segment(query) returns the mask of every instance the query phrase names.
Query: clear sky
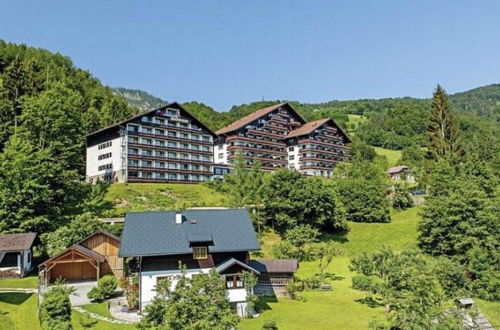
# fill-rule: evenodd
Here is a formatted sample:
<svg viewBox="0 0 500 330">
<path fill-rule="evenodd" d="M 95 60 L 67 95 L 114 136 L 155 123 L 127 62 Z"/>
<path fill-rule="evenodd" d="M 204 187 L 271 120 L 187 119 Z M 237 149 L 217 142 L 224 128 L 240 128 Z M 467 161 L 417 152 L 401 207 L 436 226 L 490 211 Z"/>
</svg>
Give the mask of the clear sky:
<svg viewBox="0 0 500 330">
<path fill-rule="evenodd" d="M 230 106 L 262 99 L 272 100 L 281 99 L 315 102 L 337 99 L 372 98 L 404 96 L 428 97 L 439 82 L 451 93 L 500 81 L 500 0 L 330 0 L 279 0 L 222 0 L 216 1 L 118 0 L 58 0 L 0 0 L 0 39 L 46 48 L 70 56 L 77 66 L 88 70 L 108 85 L 142 89 L 169 101 L 201 101 L 220 110 L 228 110 Z"/>
</svg>

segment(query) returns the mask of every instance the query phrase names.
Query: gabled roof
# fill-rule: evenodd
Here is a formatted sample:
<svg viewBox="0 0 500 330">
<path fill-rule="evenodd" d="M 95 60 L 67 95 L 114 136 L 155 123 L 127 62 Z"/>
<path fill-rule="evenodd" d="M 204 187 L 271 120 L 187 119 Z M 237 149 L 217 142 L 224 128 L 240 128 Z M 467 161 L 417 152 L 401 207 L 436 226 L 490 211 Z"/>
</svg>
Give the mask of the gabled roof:
<svg viewBox="0 0 500 330">
<path fill-rule="evenodd" d="M 399 173 L 404 170 L 409 170 L 409 168 L 407 166 L 403 165 L 400 166 L 392 167 L 386 172 L 389 174 L 394 174 Z"/>
<path fill-rule="evenodd" d="M 205 129 L 215 137 L 216 135 L 215 133 L 200 121 L 177 102 L 173 102 L 168 104 L 145 112 L 128 118 L 124 120 L 106 127 L 96 131 L 90 133 L 85 136 L 89 137 L 96 134 L 115 127 L 120 126 L 129 122 L 133 120 L 150 114 L 156 111 L 168 108 L 176 108 L 182 110 L 188 114 L 197 124 Z"/>
<path fill-rule="evenodd" d="M 101 234 L 111 238 L 120 242 L 120 238 L 104 230 L 97 230 L 97 231 L 89 235 L 83 239 L 78 242 L 77 244 L 81 244 L 82 243 L 88 239 L 96 235 Z"/>
<path fill-rule="evenodd" d="M 298 268 L 298 259 L 272 259 L 268 260 L 251 260 L 248 265 L 262 273 L 294 273 Z"/>
<path fill-rule="evenodd" d="M 210 233 L 212 241 L 209 247 L 209 253 L 248 251 L 260 250 L 259 244 L 247 210 L 243 209 L 213 209 L 209 210 L 186 210 L 182 212 L 185 219 L 182 224 L 175 224 L 175 211 L 158 211 L 127 213 L 123 230 L 119 255 L 121 257 L 189 254 L 193 252 L 189 242 L 190 234 L 199 227 L 199 233 Z M 192 223 L 194 218 L 196 223 Z"/>
<path fill-rule="evenodd" d="M 238 265 L 248 270 L 257 274 L 260 274 L 260 272 L 252 267 L 234 258 L 230 258 L 216 267 L 215 270 L 219 273 L 220 273 L 224 271 L 234 265 Z"/>
<path fill-rule="evenodd" d="M 37 235 L 36 233 L 29 232 L 31 233 L 26 233 L 4 234 L 0 235 L 0 251 L 17 251 L 30 249 Z"/>
<path fill-rule="evenodd" d="M 252 113 L 238 120 L 223 128 L 222 128 L 215 132 L 218 135 L 225 134 L 237 130 L 258 119 L 264 116 L 285 105 L 289 107 L 297 116 L 299 118 L 304 122 L 306 121 L 287 103 L 278 104 L 263 108 Z"/>
<path fill-rule="evenodd" d="M 309 122 L 294 130 L 289 133 L 286 137 L 287 138 L 295 137 L 308 134 L 312 132 L 316 129 L 320 127 L 331 119 L 327 118 L 323 118 L 325 119 L 320 119 L 315 121 Z"/>
<path fill-rule="evenodd" d="M 65 254 L 69 251 L 71 250 L 75 250 L 99 262 L 100 263 L 104 262 L 105 260 L 104 256 L 96 252 L 78 244 L 74 244 L 60 253 L 46 260 L 38 266 L 40 267 L 46 265 L 47 263 L 57 259 Z"/>
<path fill-rule="evenodd" d="M 349 142 L 351 142 L 351 140 L 348 136 L 342 129 L 333 119 L 329 118 L 324 118 L 315 121 L 309 122 L 303 125 L 297 129 L 290 132 L 286 137 L 287 138 L 297 137 L 300 136 L 308 134 L 312 132 L 316 129 L 319 128 L 325 124 L 329 122 L 331 122 L 338 130 L 347 140 Z"/>
</svg>

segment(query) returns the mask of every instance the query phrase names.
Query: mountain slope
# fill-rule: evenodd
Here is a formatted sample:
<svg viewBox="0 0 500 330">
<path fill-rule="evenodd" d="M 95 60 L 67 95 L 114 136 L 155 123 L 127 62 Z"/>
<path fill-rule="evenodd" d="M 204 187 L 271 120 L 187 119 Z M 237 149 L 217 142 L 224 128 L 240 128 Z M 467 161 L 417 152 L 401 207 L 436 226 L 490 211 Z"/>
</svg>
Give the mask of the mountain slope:
<svg viewBox="0 0 500 330">
<path fill-rule="evenodd" d="M 157 108 L 167 103 L 167 101 L 165 101 L 144 91 L 135 89 L 130 89 L 119 87 L 113 88 L 114 93 L 121 96 L 126 99 L 129 104 L 143 111 L 152 109 Z"/>
</svg>

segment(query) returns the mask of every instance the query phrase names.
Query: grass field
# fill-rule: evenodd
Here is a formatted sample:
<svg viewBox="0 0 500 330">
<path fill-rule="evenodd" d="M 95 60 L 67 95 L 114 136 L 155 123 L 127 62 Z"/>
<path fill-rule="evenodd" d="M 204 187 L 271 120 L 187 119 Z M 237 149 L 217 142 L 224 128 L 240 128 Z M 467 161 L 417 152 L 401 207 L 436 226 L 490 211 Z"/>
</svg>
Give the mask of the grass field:
<svg viewBox="0 0 500 330">
<path fill-rule="evenodd" d="M 112 184 L 107 189 L 104 199 L 114 205 L 113 214 L 108 214 L 109 216 L 118 215 L 122 215 L 127 212 L 134 211 L 157 210 L 164 210 L 185 207 L 222 206 L 227 204 L 226 197 L 203 184 Z"/>
<path fill-rule="evenodd" d="M 359 125 L 369 119 L 365 116 L 353 114 L 348 114 L 347 131 L 348 134 L 352 136 L 355 135 L 355 131 Z"/>
<path fill-rule="evenodd" d="M 86 311 L 106 317 L 110 318 L 114 318 L 113 317 L 109 311 L 108 306 L 108 302 L 106 301 L 102 301 L 104 302 L 91 304 L 80 306 Z"/>
<path fill-rule="evenodd" d="M 37 305 L 38 295 L 34 294 L 18 293 L 5 293 L 0 292 L 0 329 L 5 330 L 39 330 L 40 328 L 37 313 Z M 116 329 L 125 330 L 137 329 L 134 325 L 115 324 L 102 321 L 98 321 L 92 329 L 97 330 L 112 330 Z M 84 329 L 80 323 L 80 319 L 85 319 L 82 314 L 73 311 L 72 316 L 72 322 L 73 328 L 77 330 Z"/>
<path fill-rule="evenodd" d="M 21 279 L 4 279 L 0 280 L 0 290 L 3 288 L 29 288 L 29 289 L 38 287 L 38 276 L 27 276 Z"/>
<path fill-rule="evenodd" d="M 395 166 L 397 162 L 401 157 L 401 151 L 399 150 L 392 150 L 379 147 L 374 147 L 375 150 L 378 155 L 386 156 L 389 164 L 389 166 Z"/>
</svg>

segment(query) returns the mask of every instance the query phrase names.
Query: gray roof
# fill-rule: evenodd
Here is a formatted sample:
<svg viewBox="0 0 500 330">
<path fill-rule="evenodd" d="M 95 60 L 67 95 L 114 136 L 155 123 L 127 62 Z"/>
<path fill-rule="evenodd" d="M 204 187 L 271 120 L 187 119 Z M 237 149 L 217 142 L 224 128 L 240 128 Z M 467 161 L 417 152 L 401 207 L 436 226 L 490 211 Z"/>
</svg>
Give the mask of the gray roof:
<svg viewBox="0 0 500 330">
<path fill-rule="evenodd" d="M 257 269 L 255 269 L 248 265 L 244 263 L 233 258 L 230 258 L 215 268 L 218 273 L 220 273 L 234 265 L 238 265 L 248 270 L 257 274 L 261 274 L 260 273 Z"/>
<path fill-rule="evenodd" d="M 268 260 L 252 260 L 247 264 L 251 267 L 257 270 L 262 273 L 295 273 L 298 267 L 298 259 L 270 259 Z"/>
<path fill-rule="evenodd" d="M 209 251 L 211 253 L 245 251 L 254 251 L 260 249 L 247 209 L 212 209 L 210 210 L 186 210 L 182 212 L 184 219 L 182 224 L 175 224 L 175 211 L 161 211 L 126 213 L 124 228 L 121 239 L 121 245 L 119 255 L 121 257 L 167 255 L 189 254 L 193 252 L 190 246 L 190 240 L 206 240 L 210 238 Z"/>
</svg>

